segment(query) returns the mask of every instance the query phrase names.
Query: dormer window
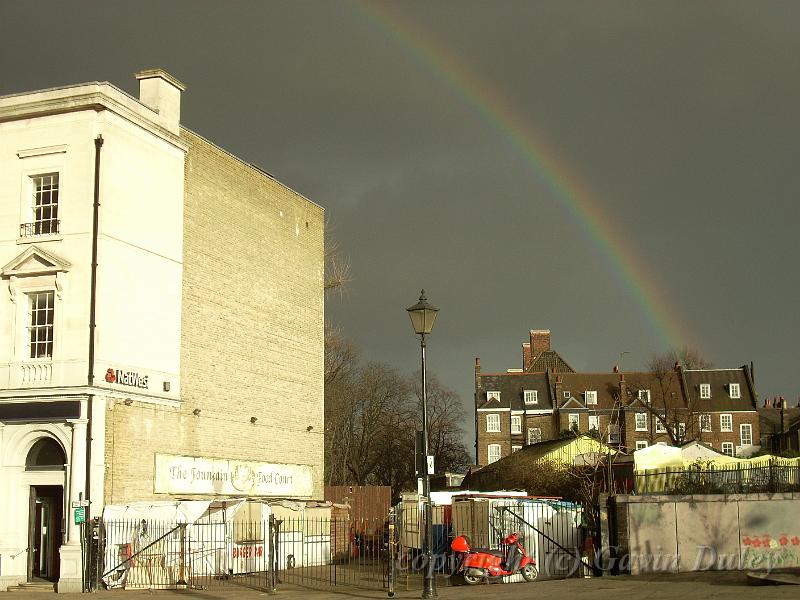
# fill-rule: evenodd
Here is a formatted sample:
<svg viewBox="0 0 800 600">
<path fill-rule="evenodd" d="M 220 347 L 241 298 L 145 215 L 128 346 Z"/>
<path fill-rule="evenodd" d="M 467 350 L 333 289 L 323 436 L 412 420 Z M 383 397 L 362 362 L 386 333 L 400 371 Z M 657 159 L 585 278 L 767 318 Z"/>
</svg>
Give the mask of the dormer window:
<svg viewBox="0 0 800 600">
<path fill-rule="evenodd" d="M 700 398 L 707 399 L 711 398 L 711 389 L 710 384 L 704 383 L 699 385 Z"/>
<path fill-rule="evenodd" d="M 585 393 L 585 401 L 587 405 L 591 404 L 596 406 L 597 402 L 597 391 L 587 390 Z"/>
<path fill-rule="evenodd" d="M 741 397 L 740 388 L 740 383 L 729 383 L 729 394 L 731 399 L 737 399 Z"/>
<path fill-rule="evenodd" d="M 495 400 L 499 401 L 500 399 L 500 391 L 487 391 L 487 401 Z"/>
<path fill-rule="evenodd" d="M 525 404 L 538 404 L 538 390 L 524 390 L 524 400 Z"/>
<path fill-rule="evenodd" d="M 642 402 L 646 403 L 650 403 L 651 395 L 650 390 L 648 389 L 643 389 L 638 391 L 638 399 Z"/>
</svg>

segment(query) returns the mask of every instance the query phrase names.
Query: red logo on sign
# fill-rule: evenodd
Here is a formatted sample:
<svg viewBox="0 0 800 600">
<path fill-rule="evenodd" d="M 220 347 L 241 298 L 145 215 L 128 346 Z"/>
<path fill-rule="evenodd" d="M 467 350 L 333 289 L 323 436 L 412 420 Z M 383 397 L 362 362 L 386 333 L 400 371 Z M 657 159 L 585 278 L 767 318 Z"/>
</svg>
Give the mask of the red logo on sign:
<svg viewBox="0 0 800 600">
<path fill-rule="evenodd" d="M 111 383 L 115 383 L 116 381 L 116 377 L 115 372 L 112 368 L 108 368 L 105 377 L 106 382 Z"/>
</svg>

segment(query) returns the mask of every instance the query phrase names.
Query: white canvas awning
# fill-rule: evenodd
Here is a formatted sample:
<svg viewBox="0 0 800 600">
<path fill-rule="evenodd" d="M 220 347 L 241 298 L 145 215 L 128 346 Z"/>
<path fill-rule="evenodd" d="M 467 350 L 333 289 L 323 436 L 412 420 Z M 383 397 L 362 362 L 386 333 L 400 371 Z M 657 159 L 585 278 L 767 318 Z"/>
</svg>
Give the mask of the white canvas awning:
<svg viewBox="0 0 800 600">
<path fill-rule="evenodd" d="M 120 505 L 105 505 L 103 513 L 103 521 L 137 521 L 142 519 L 155 521 L 192 524 L 210 510 L 224 506 L 227 520 L 231 519 L 244 502 L 243 499 L 224 502 L 216 501 L 143 501 Z"/>
</svg>

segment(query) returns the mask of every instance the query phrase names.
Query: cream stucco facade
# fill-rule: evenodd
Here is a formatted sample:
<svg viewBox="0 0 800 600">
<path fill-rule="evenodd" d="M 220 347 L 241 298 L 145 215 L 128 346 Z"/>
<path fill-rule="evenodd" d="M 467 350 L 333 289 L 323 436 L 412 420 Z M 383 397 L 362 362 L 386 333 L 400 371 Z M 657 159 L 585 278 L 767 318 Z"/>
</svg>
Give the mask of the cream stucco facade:
<svg viewBox="0 0 800 600">
<path fill-rule="evenodd" d="M 280 494 L 289 497 L 321 497 L 323 448 L 323 212 L 320 207 L 180 125 L 181 83 L 161 70 L 141 72 L 139 100 L 106 83 L 92 83 L 0 98 L 0 439 L 0 589 L 37 576 L 57 580 L 59 592 L 80 590 L 80 546 L 71 503 L 89 501 L 89 517 L 100 515 L 104 504 L 175 497 L 157 486 L 157 456 L 287 465 L 311 479 L 302 488 L 282 487 Z M 181 487 L 181 497 L 207 497 L 207 490 Z"/>
</svg>

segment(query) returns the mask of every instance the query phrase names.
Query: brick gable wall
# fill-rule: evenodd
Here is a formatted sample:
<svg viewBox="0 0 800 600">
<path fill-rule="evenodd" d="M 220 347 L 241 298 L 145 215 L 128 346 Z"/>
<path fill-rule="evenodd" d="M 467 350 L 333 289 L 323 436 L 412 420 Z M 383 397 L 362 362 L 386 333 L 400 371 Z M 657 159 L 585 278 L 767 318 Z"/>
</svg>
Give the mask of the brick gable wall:
<svg viewBox="0 0 800 600">
<path fill-rule="evenodd" d="M 169 408 L 153 405 L 111 405 L 106 436 L 107 464 L 106 502 L 116 503 L 154 498 L 153 487 L 154 454 L 161 453 L 312 465 L 316 498 L 322 498 L 324 412 L 323 407 L 323 253 L 324 217 L 322 209 L 256 169 L 240 161 L 195 134 L 184 130 L 181 134 L 190 145 L 185 171 L 184 236 L 181 354 L 181 407 Z"/>
</svg>

